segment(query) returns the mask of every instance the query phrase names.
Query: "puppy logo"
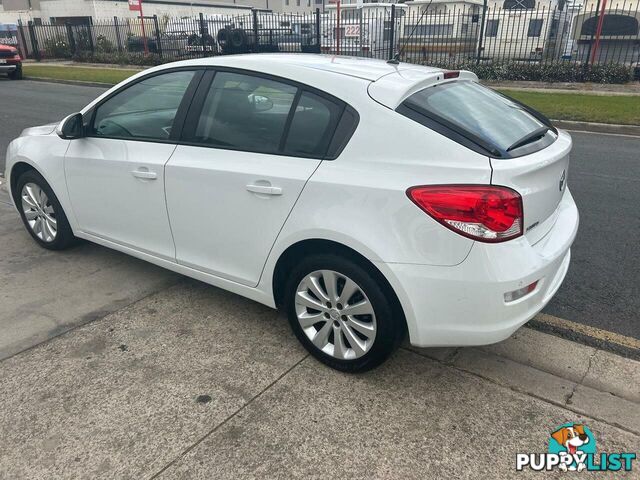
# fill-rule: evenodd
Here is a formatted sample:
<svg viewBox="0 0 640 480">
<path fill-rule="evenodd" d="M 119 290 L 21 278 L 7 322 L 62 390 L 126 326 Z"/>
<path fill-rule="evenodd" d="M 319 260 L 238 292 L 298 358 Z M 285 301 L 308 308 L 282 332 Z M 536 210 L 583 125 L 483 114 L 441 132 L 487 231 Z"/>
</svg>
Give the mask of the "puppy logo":
<svg viewBox="0 0 640 480">
<path fill-rule="evenodd" d="M 549 446 L 551 451 L 554 453 L 569 455 L 573 461 L 569 464 L 563 463 L 559 466 L 563 470 L 582 471 L 586 467 L 585 463 L 587 454 L 595 451 L 595 440 L 589 430 L 584 425 L 574 423 L 572 424 L 566 424 L 551 434 L 552 441 Z"/>
</svg>

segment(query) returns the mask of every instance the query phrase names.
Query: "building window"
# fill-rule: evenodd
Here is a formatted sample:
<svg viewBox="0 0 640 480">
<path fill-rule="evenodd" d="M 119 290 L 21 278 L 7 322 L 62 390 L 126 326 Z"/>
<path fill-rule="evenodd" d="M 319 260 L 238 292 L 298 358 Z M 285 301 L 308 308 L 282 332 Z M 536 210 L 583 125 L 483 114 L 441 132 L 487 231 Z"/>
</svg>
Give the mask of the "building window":
<svg viewBox="0 0 640 480">
<path fill-rule="evenodd" d="M 288 6 L 289 6 L 290 3 L 289 0 L 285 0 L 285 5 Z"/>
<path fill-rule="evenodd" d="M 503 9 L 509 10 L 514 9 L 534 9 L 536 4 L 536 0 L 505 0 L 503 5 Z"/>
<path fill-rule="evenodd" d="M 486 37 L 497 37 L 497 35 L 499 24 L 499 20 L 489 20 L 487 21 L 486 30 Z"/>
<path fill-rule="evenodd" d="M 543 23 L 543 19 L 531 19 L 529 22 L 527 37 L 540 37 Z"/>
<path fill-rule="evenodd" d="M 637 19 L 631 16 L 615 14 L 605 14 L 603 21 L 602 30 L 601 32 L 602 36 L 618 36 L 627 35 L 634 36 L 638 34 L 639 30 L 639 24 Z M 581 35 L 592 35 L 596 33 L 598 18 L 594 16 L 584 21 L 582 28 Z"/>
<path fill-rule="evenodd" d="M 466 34 L 468 33 L 468 29 L 469 25 L 465 23 L 466 24 L 461 24 L 461 34 Z"/>
<path fill-rule="evenodd" d="M 296 0 L 296 6 L 298 6 L 299 7 L 301 3 L 300 4 L 300 0 Z"/>
</svg>

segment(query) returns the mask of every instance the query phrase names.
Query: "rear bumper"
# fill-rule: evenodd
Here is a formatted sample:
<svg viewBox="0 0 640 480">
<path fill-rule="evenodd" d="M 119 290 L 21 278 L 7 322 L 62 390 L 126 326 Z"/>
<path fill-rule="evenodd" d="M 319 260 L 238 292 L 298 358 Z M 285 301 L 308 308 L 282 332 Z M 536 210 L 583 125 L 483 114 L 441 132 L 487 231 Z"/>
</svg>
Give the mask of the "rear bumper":
<svg viewBox="0 0 640 480">
<path fill-rule="evenodd" d="M 409 264 L 382 264 L 378 265 L 393 286 L 403 306 L 408 326 L 411 344 L 422 347 L 433 346 L 457 346 L 491 344 L 505 339 L 534 316 L 549 302 L 564 280 L 570 261 L 570 249 L 578 230 L 579 216 L 575 202 L 567 188 L 559 206 L 555 224 L 547 234 L 533 245 L 525 237 L 499 244 L 488 244 L 476 242 L 465 260 L 457 266 L 445 267 Z M 520 299 L 507 303 L 504 298 L 505 293 L 527 286 L 535 281 L 539 282 L 534 290 Z"/>
</svg>

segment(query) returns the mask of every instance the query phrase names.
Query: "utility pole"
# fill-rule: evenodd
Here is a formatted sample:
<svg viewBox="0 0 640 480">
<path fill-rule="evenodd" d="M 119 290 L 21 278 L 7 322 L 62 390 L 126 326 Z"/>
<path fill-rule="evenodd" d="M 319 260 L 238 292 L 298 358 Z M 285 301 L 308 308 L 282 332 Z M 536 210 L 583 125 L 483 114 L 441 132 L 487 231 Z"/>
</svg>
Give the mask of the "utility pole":
<svg viewBox="0 0 640 480">
<path fill-rule="evenodd" d="M 128 0 L 129 8 L 130 11 L 138 11 L 141 23 L 141 27 L 143 39 L 144 53 L 146 56 L 149 53 L 145 29 L 143 12 L 142 5 L 142 0 Z"/>
</svg>

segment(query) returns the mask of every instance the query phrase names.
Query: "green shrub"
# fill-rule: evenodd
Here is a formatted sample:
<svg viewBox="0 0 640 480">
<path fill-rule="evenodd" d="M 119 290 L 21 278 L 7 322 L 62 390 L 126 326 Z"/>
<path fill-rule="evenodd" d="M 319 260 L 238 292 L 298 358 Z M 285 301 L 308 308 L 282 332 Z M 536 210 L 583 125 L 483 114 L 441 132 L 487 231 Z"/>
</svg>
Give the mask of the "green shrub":
<svg viewBox="0 0 640 480">
<path fill-rule="evenodd" d="M 96 43 L 95 48 L 97 53 L 112 53 L 116 50 L 113 43 L 103 35 L 98 35 L 96 39 Z"/>
<path fill-rule="evenodd" d="M 81 51 L 92 51 L 92 44 L 90 36 L 90 30 L 86 27 L 76 30 L 75 37 L 76 50 Z"/>
<path fill-rule="evenodd" d="M 111 64 L 120 65 L 153 66 L 161 64 L 167 61 L 162 59 L 159 55 L 153 54 L 146 55 L 139 53 L 114 52 L 112 53 L 98 52 L 94 53 L 88 52 L 80 52 L 73 56 L 73 60 L 78 62 Z"/>
<path fill-rule="evenodd" d="M 631 67 L 619 64 L 601 64 L 587 65 L 570 62 L 533 63 L 515 62 L 491 63 L 479 63 L 472 60 L 468 61 L 433 65 L 444 68 L 469 70 L 475 73 L 482 80 L 510 81 L 571 82 L 616 83 L 626 83 L 632 79 L 633 72 Z"/>
<path fill-rule="evenodd" d="M 60 37 L 48 38 L 46 39 L 43 44 L 45 56 L 48 58 L 66 58 L 71 56 L 71 51 L 67 39 L 64 37 L 58 36 Z"/>
</svg>

